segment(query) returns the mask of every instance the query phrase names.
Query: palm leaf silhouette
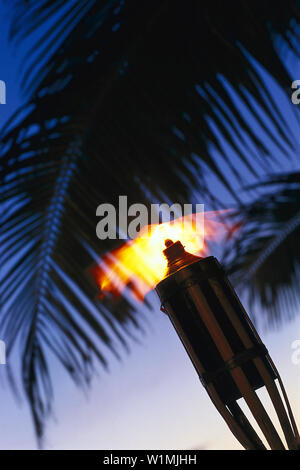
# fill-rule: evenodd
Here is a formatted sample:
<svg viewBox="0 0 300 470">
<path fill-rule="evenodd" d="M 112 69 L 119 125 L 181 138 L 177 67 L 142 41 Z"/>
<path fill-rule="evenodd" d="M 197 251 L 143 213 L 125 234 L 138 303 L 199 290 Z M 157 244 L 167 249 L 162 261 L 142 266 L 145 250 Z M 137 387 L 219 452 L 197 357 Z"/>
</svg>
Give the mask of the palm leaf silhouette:
<svg viewBox="0 0 300 470">
<path fill-rule="evenodd" d="M 95 300 L 95 289 L 83 272 L 95 260 L 95 256 L 115 247 L 117 241 L 109 240 L 100 243 L 95 234 L 96 208 L 102 202 L 117 203 L 118 195 L 127 194 L 129 204 L 137 201 L 147 203 L 153 199 L 186 202 L 194 190 L 212 204 L 221 205 L 217 195 L 209 186 L 207 177 L 212 173 L 237 201 L 239 196 L 232 190 L 231 178 L 242 179 L 241 167 L 256 176 L 272 160 L 266 141 L 271 140 L 286 156 L 295 149 L 284 118 L 269 93 L 256 64 L 261 64 L 280 86 L 287 88 L 291 81 L 280 57 L 279 46 L 285 43 L 291 50 L 297 51 L 298 2 L 287 0 L 284 7 L 271 1 L 240 1 L 232 12 L 227 2 L 216 1 L 212 3 L 169 1 L 141 1 L 43 0 L 37 2 L 16 0 L 12 36 L 17 42 L 43 29 L 26 59 L 23 81 L 27 101 L 2 131 L 1 171 L 3 208 L 1 224 L 2 257 L 1 292 L 2 312 L 1 333 L 8 345 L 8 355 L 19 344 L 21 348 L 23 386 L 31 408 L 38 438 L 42 438 L 44 421 L 51 411 L 52 391 L 47 361 L 47 352 L 52 351 L 78 385 L 89 383 L 97 360 L 106 368 L 108 350 L 117 355 L 121 344 L 126 347 L 128 336 L 144 324 L 135 307 L 124 298 L 119 302 Z M 248 116 L 260 127 L 259 138 Z M 237 104 L 237 97 L 249 115 Z M 229 171 L 221 170 L 225 163 Z M 261 119 L 262 112 L 269 120 Z"/>
<path fill-rule="evenodd" d="M 234 282 L 244 288 L 251 304 L 260 303 L 269 325 L 278 326 L 282 321 L 293 317 L 299 305 L 300 253 L 299 249 L 300 219 L 299 205 L 300 201 L 300 172 L 294 172 L 283 175 L 273 175 L 266 181 L 256 186 L 264 192 L 252 203 L 235 212 L 234 217 L 240 225 L 238 237 L 234 241 L 234 247 L 228 248 L 226 256 L 228 267 L 232 274 Z M 234 261 L 230 254 L 234 252 Z"/>
</svg>

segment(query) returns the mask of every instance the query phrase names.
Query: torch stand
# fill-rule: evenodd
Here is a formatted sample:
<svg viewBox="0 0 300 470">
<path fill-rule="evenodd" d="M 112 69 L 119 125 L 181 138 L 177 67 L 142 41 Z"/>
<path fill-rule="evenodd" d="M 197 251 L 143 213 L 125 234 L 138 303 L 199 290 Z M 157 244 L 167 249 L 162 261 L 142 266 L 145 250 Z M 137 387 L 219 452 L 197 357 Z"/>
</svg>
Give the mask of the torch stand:
<svg viewBox="0 0 300 470">
<path fill-rule="evenodd" d="M 267 391 L 275 409 L 285 438 L 288 449 L 299 449 L 299 435 L 282 381 L 275 366 L 250 319 L 244 309 L 219 262 L 213 257 L 201 258 L 187 253 L 179 241 L 175 243 L 167 239 L 164 253 L 168 260 L 168 274 L 155 288 L 161 300 L 162 310 L 167 313 L 192 361 L 202 383 L 214 404 L 239 442 L 247 449 L 267 449 L 236 401 L 243 398 L 272 450 L 284 450 L 285 446 L 257 394 L 256 390 L 264 386 Z M 276 379 L 281 390 L 282 398 L 277 387 Z"/>
</svg>

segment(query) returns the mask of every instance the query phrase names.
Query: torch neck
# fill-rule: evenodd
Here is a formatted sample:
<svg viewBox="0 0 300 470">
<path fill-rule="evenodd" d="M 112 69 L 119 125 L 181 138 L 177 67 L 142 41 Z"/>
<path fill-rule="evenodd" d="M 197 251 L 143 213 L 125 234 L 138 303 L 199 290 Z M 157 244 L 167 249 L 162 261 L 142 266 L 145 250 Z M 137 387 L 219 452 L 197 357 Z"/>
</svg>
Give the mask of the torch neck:
<svg viewBox="0 0 300 470">
<path fill-rule="evenodd" d="M 174 273 L 180 269 L 203 258 L 191 254 L 185 251 L 183 246 L 179 240 L 177 242 L 170 244 L 163 252 L 168 261 L 167 271 L 166 276 L 168 276 Z"/>
</svg>

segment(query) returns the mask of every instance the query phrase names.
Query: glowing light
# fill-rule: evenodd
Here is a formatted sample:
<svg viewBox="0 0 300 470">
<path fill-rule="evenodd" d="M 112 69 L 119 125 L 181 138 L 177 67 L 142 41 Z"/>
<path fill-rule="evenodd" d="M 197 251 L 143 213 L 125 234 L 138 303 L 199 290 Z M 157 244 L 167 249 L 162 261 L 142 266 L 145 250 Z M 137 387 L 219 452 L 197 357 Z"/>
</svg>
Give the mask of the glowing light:
<svg viewBox="0 0 300 470">
<path fill-rule="evenodd" d="M 125 243 L 118 248 L 104 255 L 99 265 L 92 271 L 101 290 L 101 296 L 106 294 L 116 296 L 121 295 L 126 286 L 136 300 L 142 301 L 147 293 L 164 277 L 167 266 L 167 262 L 163 252 L 165 248 L 164 240 L 169 239 L 175 241 L 180 240 L 183 245 L 188 252 L 202 256 L 208 256 L 208 241 L 215 242 L 229 229 L 227 225 L 216 220 L 216 217 L 226 211 L 216 211 L 189 215 L 165 223 L 143 227 L 138 237 Z M 199 217 L 203 223 L 199 224 Z"/>
</svg>

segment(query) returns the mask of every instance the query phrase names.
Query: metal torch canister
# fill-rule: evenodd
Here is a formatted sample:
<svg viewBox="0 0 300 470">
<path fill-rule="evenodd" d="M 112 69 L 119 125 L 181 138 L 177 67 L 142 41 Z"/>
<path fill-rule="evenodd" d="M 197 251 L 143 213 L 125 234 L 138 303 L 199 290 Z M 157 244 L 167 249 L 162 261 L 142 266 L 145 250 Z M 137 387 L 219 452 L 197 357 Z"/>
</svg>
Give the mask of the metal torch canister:
<svg viewBox="0 0 300 470">
<path fill-rule="evenodd" d="M 299 435 L 283 385 L 277 370 L 259 336 L 236 294 L 219 262 L 212 256 L 203 258 L 187 253 L 180 241 L 174 242 L 167 240 L 164 253 L 168 261 L 168 270 L 166 276 L 156 287 L 161 303 L 163 312 L 167 313 L 181 340 L 209 396 L 235 436 L 246 449 L 267 449 L 236 401 L 244 397 L 244 399 L 271 449 L 285 449 L 284 444 L 258 396 L 255 391 L 265 385 L 275 409 L 289 449 L 299 449 Z M 277 378 L 284 398 L 284 404 L 276 384 Z"/>
</svg>

